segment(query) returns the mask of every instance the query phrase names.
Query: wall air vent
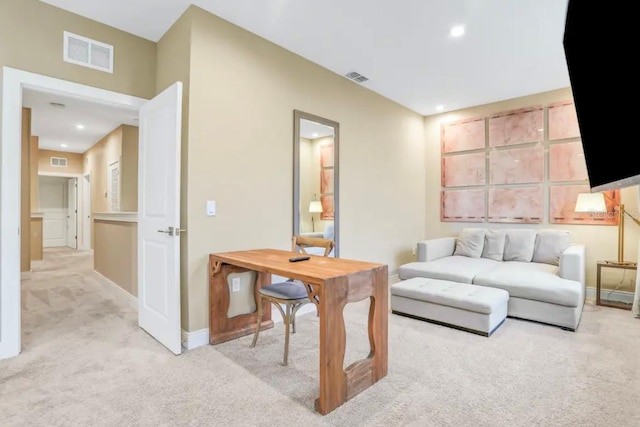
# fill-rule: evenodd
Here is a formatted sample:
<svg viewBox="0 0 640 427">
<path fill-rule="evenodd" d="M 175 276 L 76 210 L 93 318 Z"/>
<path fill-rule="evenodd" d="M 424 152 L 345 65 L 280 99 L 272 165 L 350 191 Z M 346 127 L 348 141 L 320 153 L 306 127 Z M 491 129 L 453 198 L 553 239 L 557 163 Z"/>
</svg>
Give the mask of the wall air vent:
<svg viewBox="0 0 640 427">
<path fill-rule="evenodd" d="M 64 34 L 64 61 L 102 71 L 113 73 L 114 51 L 114 47 L 110 45 L 65 31 Z"/>
<path fill-rule="evenodd" d="M 359 83 L 362 83 L 370 79 L 354 71 L 347 74 L 344 76 L 351 80 L 355 81 Z"/>
<path fill-rule="evenodd" d="M 54 167 L 67 167 L 67 158 L 59 157 L 50 157 L 50 165 Z"/>
</svg>

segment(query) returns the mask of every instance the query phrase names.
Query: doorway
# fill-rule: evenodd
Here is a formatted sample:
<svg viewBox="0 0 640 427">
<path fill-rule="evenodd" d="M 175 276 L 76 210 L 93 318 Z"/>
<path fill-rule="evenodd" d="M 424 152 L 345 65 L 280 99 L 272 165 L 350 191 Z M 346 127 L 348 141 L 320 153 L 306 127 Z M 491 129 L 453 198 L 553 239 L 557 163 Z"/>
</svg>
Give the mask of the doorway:
<svg viewBox="0 0 640 427">
<path fill-rule="evenodd" d="M 140 279 L 138 302 L 138 325 L 175 354 L 180 354 L 180 233 L 165 234 L 164 230 L 180 230 L 180 149 L 182 117 L 182 82 L 176 82 L 152 99 L 144 99 L 11 68 L 4 66 L 2 76 L 2 119 L 0 147 L 0 159 L 21 159 L 23 150 L 21 122 L 23 90 L 34 89 L 126 109 L 139 118 L 140 127 L 139 174 L 138 192 L 140 205 L 139 213 L 126 213 L 125 219 L 136 223 L 138 246 L 137 275 Z M 0 168 L 0 359 L 16 356 L 21 353 L 21 289 L 20 285 L 21 239 L 22 230 L 21 213 L 21 161 L 2 161 Z M 91 174 L 91 184 L 96 183 L 96 176 Z M 157 207 L 165 207 L 161 213 Z"/>
<path fill-rule="evenodd" d="M 77 203 L 78 199 L 77 192 L 77 178 L 73 178 L 39 175 L 38 180 L 38 206 L 37 211 L 41 213 L 43 218 L 42 248 L 54 248 L 67 247 L 73 249 L 78 249 L 77 240 Z"/>
<path fill-rule="evenodd" d="M 3 161 L 0 167 L 0 205 L 2 209 L 0 218 L 0 359 L 16 356 L 21 352 L 21 274 L 20 269 L 21 247 L 21 202 L 22 186 L 15 183 L 21 183 L 21 161 Z M 140 109 L 148 100 L 23 71 L 4 66 L 2 76 L 2 117 L 1 159 L 20 159 L 22 155 L 22 127 L 23 91 L 33 89 L 45 92 L 54 93 L 129 110 L 133 116 L 137 116 Z"/>
<path fill-rule="evenodd" d="M 82 219 L 81 223 L 82 225 L 82 240 L 81 249 L 86 250 L 91 250 L 91 177 L 91 173 L 88 173 L 83 176 L 82 183 L 82 201 L 81 205 Z"/>
</svg>

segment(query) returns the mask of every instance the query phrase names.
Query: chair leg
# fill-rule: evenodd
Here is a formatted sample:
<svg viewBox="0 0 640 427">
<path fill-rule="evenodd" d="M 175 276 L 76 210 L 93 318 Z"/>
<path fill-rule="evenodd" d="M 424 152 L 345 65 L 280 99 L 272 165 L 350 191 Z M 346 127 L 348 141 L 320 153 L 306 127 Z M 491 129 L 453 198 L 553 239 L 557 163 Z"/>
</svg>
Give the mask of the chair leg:
<svg viewBox="0 0 640 427">
<path fill-rule="evenodd" d="M 286 312 L 284 320 L 285 326 L 285 341 L 284 356 L 283 363 L 286 367 L 288 365 L 288 361 L 289 339 L 290 332 L 291 314 L 291 305 L 286 303 Z"/>
<path fill-rule="evenodd" d="M 296 311 L 295 306 L 291 313 L 291 320 L 292 330 L 292 334 L 295 334 L 296 332 L 296 318 L 295 313 Z"/>
<path fill-rule="evenodd" d="M 259 297 L 258 304 L 257 315 L 256 324 L 256 328 L 253 340 L 251 347 L 255 347 L 256 345 L 260 329 L 261 324 L 264 301 L 261 297 Z"/>
</svg>

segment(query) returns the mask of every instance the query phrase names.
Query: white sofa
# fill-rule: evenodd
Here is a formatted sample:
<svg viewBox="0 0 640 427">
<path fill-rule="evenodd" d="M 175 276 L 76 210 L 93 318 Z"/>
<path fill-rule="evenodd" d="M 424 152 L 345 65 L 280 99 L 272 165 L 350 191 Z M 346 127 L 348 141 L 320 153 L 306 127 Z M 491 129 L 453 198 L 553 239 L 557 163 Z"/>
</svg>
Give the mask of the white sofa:
<svg viewBox="0 0 640 427">
<path fill-rule="evenodd" d="M 444 280 L 506 290 L 509 294 L 508 307 L 508 316 L 550 324 L 575 331 L 579 324 L 585 298 L 585 245 L 571 244 L 568 231 L 562 230 L 505 229 L 493 230 L 478 228 L 462 229 L 459 237 L 450 237 L 420 241 L 417 246 L 417 261 L 399 266 L 399 276 L 402 281 L 417 277 Z M 469 252 L 469 233 L 475 233 L 476 240 Z M 477 233 L 485 236 L 479 244 Z M 394 297 L 392 289 L 392 303 Z"/>
</svg>

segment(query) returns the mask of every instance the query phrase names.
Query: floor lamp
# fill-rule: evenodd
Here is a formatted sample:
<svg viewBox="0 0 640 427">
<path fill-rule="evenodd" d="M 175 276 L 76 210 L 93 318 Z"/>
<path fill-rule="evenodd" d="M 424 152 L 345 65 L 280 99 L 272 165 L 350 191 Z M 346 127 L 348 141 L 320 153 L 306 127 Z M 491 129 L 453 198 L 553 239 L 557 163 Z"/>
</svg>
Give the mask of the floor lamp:
<svg viewBox="0 0 640 427">
<path fill-rule="evenodd" d="M 603 193 L 599 192 L 597 193 L 582 193 L 578 194 L 575 210 L 574 212 L 600 214 L 605 214 L 608 212 L 605 199 L 606 195 Z M 636 262 L 624 261 L 624 233 L 625 215 L 632 219 L 635 223 L 640 225 L 640 220 L 625 210 L 624 204 L 617 205 L 618 227 L 618 257 L 616 263 L 621 265 L 636 264 Z"/>
<path fill-rule="evenodd" d="M 323 211 L 322 205 L 320 201 L 314 200 L 310 202 L 309 207 L 309 211 L 311 214 L 312 227 L 312 231 L 315 232 L 314 215 L 316 213 L 322 213 Z"/>
</svg>

